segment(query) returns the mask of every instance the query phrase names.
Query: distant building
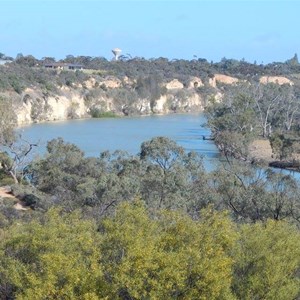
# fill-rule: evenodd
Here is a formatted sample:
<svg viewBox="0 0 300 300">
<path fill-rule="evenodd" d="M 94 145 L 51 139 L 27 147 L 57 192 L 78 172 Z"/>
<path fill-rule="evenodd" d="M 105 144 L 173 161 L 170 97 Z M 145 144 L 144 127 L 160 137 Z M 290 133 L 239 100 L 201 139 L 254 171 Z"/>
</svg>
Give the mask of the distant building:
<svg viewBox="0 0 300 300">
<path fill-rule="evenodd" d="M 0 59 L 0 65 L 5 65 L 7 63 L 11 63 L 12 61 L 13 60 Z"/>
<path fill-rule="evenodd" d="M 54 63 L 50 63 L 44 64 L 44 67 L 48 69 L 68 70 L 83 70 L 83 65 L 78 64 L 62 63 L 56 62 L 52 62 Z"/>
<path fill-rule="evenodd" d="M 115 56 L 113 60 L 117 61 L 122 51 L 122 50 L 118 48 L 114 48 L 113 50 L 112 48 L 112 51 Z"/>
</svg>

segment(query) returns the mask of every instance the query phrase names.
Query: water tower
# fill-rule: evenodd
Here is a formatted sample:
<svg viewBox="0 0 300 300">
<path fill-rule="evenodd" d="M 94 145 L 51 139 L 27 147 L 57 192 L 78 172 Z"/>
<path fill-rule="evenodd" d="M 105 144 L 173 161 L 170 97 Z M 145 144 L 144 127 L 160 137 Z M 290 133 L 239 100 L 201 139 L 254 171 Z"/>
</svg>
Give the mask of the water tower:
<svg viewBox="0 0 300 300">
<path fill-rule="evenodd" d="M 120 57 L 120 53 L 122 52 L 122 50 L 118 48 L 114 48 L 112 51 L 115 56 L 114 60 L 115 59 L 117 62 L 119 55 Z"/>
</svg>

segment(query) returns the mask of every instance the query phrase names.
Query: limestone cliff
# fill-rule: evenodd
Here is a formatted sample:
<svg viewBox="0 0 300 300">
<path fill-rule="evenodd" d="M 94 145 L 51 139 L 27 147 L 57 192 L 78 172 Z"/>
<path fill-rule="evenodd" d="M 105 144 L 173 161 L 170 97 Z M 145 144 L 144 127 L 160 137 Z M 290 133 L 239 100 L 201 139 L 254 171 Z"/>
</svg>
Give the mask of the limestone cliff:
<svg viewBox="0 0 300 300">
<path fill-rule="evenodd" d="M 229 76 L 221 74 L 216 74 L 211 78 L 209 80 L 210 87 L 211 86 L 215 88 L 217 87 L 217 82 L 218 82 L 226 84 L 235 84 L 239 82 L 239 79 L 234 77 Z"/>
<path fill-rule="evenodd" d="M 148 94 L 144 90 L 137 92 L 137 80 L 131 79 L 125 76 L 122 80 L 113 76 L 108 76 L 104 78 L 96 78 L 92 76 L 84 82 L 67 86 L 61 86 L 52 91 L 46 90 L 33 86 L 25 89 L 21 94 L 11 91 L 6 91 L 6 96 L 12 100 L 17 117 L 18 124 L 28 124 L 36 122 L 51 121 L 84 118 L 90 118 L 95 111 L 102 113 L 108 112 L 112 112 L 117 115 L 137 115 L 160 114 L 175 112 L 189 112 L 202 111 L 206 100 L 207 96 L 214 95 L 216 99 L 220 101 L 223 96 L 222 90 L 218 90 L 217 82 L 230 85 L 234 85 L 242 81 L 237 78 L 219 74 L 215 74 L 205 85 L 200 78 L 191 76 L 189 82 L 182 83 L 177 77 L 156 87 L 149 86 Z M 260 83 L 274 82 L 280 84 L 288 83 L 293 84 L 291 81 L 284 77 L 265 76 L 260 78 Z M 154 96 L 150 93 L 154 91 Z M 205 89 L 210 86 L 210 89 Z"/>
<path fill-rule="evenodd" d="M 107 112 L 111 112 L 118 116 L 131 115 L 164 114 L 174 112 L 189 112 L 202 111 L 208 96 L 214 95 L 216 99 L 220 101 L 223 96 L 222 90 L 218 89 L 217 82 L 233 85 L 237 84 L 242 81 L 236 78 L 220 74 L 216 74 L 205 83 L 198 77 L 190 77 L 190 80 L 183 83 L 179 79 L 174 78 L 168 82 L 155 84 L 150 83 L 147 89 L 136 80 L 131 78 L 125 77 L 122 79 L 111 76 L 104 78 L 97 78 L 90 76 L 88 80 L 80 83 L 70 85 L 56 86 L 54 90 L 43 90 L 39 87 L 31 86 L 27 88 L 20 94 L 11 91 L 6 93 L 9 98 L 13 99 L 14 107 L 17 117 L 18 124 L 27 124 L 37 122 L 62 120 L 78 118 L 88 118 L 95 115 L 100 115 Z M 279 82 L 278 77 L 275 82 Z M 263 78 L 260 82 L 264 82 Z M 271 81 L 269 76 L 268 81 Z"/>
<path fill-rule="evenodd" d="M 83 97 L 78 90 L 68 89 L 70 88 L 65 87 L 62 93 L 56 94 L 49 94 L 32 88 L 28 88 L 22 93 L 21 98 L 21 102 L 16 109 L 17 119 L 19 124 L 30 123 L 35 122 L 46 121 L 65 120 L 69 118 L 83 118 L 88 116 L 87 108 Z"/>
<path fill-rule="evenodd" d="M 125 115 L 136 114 L 145 115 L 154 113 L 159 114 L 174 112 L 181 112 L 200 111 L 203 109 L 202 98 L 194 87 L 194 81 L 202 85 L 201 79 L 197 78 L 191 78 L 193 83 L 186 87 L 176 78 L 163 86 L 167 89 L 160 96 L 155 99 L 151 99 L 151 97 L 137 97 L 133 89 L 135 82 L 126 78 L 122 81 L 121 80 L 110 76 L 105 80 L 97 81 L 92 77 L 84 83 L 71 86 L 64 86 L 60 87 L 55 91 L 45 91 L 33 86 L 24 90 L 21 95 L 15 93 L 13 97 L 14 101 L 18 124 L 28 124 L 36 122 L 51 121 L 79 118 L 87 118 L 91 117 L 93 111 L 97 110 L 101 112 L 112 112 L 118 115 Z M 127 90 L 123 89 L 126 84 Z"/>
<path fill-rule="evenodd" d="M 149 85 L 146 91 L 144 85 L 138 87 L 137 80 L 126 77 L 122 79 L 111 76 L 107 76 L 102 78 L 90 76 L 89 79 L 83 82 L 67 86 L 57 86 L 55 90 L 46 90 L 33 86 L 25 89 L 21 94 L 9 90 L 6 94 L 15 104 L 14 110 L 16 112 L 18 124 L 28 124 L 36 122 L 51 121 L 84 118 L 90 118 L 95 111 L 100 113 L 111 112 L 119 116 L 130 115 L 137 115 L 160 114 L 175 112 L 189 112 L 202 111 L 208 96 L 213 95 L 219 102 L 223 96 L 222 90 L 218 89 L 218 82 L 224 84 L 231 85 L 235 85 L 242 81 L 237 78 L 221 74 L 215 74 L 205 83 L 201 78 L 191 76 L 189 81 L 182 82 L 177 78 L 161 83 L 157 86 Z M 292 85 L 293 82 L 284 77 L 265 76 L 260 78 L 260 83 L 265 84 L 269 82 L 274 82 L 280 84 L 288 83 Z"/>
<path fill-rule="evenodd" d="M 265 84 L 269 83 L 273 83 L 281 85 L 285 84 L 294 85 L 293 81 L 285 77 L 281 76 L 262 76 L 260 79 L 260 83 Z"/>
</svg>

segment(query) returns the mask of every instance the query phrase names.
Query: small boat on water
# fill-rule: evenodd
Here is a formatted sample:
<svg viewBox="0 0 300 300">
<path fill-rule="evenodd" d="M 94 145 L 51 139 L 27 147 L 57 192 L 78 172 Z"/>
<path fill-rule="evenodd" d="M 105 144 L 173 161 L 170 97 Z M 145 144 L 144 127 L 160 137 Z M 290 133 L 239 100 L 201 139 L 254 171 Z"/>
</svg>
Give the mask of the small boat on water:
<svg viewBox="0 0 300 300">
<path fill-rule="evenodd" d="M 208 136 L 202 135 L 203 140 L 214 140 L 214 138 L 212 136 Z"/>
</svg>

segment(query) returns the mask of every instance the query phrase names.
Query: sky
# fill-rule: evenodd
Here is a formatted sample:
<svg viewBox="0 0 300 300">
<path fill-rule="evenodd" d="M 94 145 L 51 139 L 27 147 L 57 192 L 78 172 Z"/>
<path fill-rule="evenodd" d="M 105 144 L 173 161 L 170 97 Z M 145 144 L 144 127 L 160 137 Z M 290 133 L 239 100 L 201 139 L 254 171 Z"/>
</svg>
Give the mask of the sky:
<svg viewBox="0 0 300 300">
<path fill-rule="evenodd" d="M 244 59 L 249 62 L 265 63 L 276 62 L 283 62 L 297 54 L 300 55 L 300 0 L 195 0 L 131 0 L 102 0 L 0 0 L 0 52 L 13 57 L 20 53 L 24 55 L 32 55 L 39 59 L 46 56 L 61 59 L 69 55 L 101 56 L 111 60 L 113 56 L 111 49 L 119 47 L 124 55 L 129 54 L 133 57 L 143 57 L 147 59 L 162 57 L 170 59 L 187 59 L 202 58 L 216 62 L 225 57 L 229 59 Z"/>
</svg>

